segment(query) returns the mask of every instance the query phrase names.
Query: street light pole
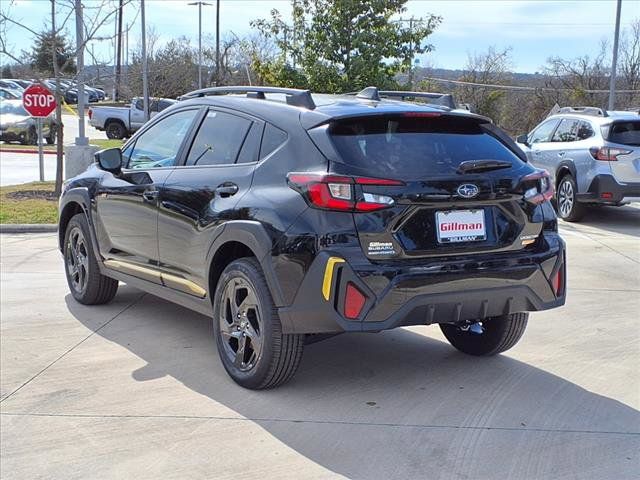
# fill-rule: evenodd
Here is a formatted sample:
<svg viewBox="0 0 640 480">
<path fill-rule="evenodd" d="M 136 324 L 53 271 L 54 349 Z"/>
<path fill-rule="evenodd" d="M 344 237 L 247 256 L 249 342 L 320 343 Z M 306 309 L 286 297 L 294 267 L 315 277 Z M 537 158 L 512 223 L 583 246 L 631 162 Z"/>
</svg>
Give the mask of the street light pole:
<svg viewBox="0 0 640 480">
<path fill-rule="evenodd" d="M 85 104 L 84 73 L 84 29 L 82 4 L 81 0 L 75 0 L 76 34 L 76 52 L 77 70 L 78 74 L 77 79 L 77 98 L 78 114 L 79 134 L 75 141 L 75 145 L 88 145 L 88 139 L 85 135 L 85 126 L 84 122 L 85 118 L 84 112 Z"/>
<path fill-rule="evenodd" d="M 146 46 L 146 33 L 145 10 L 145 0 L 141 0 L 141 18 L 142 30 L 141 34 L 143 71 L 142 70 L 143 90 L 143 113 L 145 122 L 149 120 L 149 103 L 148 80 L 148 64 Z"/>
<path fill-rule="evenodd" d="M 620 27 L 620 20 L 622 0 L 617 0 L 616 21 L 615 27 L 613 49 L 611 70 L 610 77 L 609 97 L 608 106 L 608 110 L 614 110 L 615 104 L 615 95 L 616 73 L 618 50 Z"/>
<path fill-rule="evenodd" d="M 202 1 L 198 1 L 187 4 L 193 6 L 198 5 L 198 21 L 199 25 L 198 42 L 198 88 L 201 89 L 202 87 L 202 6 L 207 6 L 211 5 Z"/>
</svg>

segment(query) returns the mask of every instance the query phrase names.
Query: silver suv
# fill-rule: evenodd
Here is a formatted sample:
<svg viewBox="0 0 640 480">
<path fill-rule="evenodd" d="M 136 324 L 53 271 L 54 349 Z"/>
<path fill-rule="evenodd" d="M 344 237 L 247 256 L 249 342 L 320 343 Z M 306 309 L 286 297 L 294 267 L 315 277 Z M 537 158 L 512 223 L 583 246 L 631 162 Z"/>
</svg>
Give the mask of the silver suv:
<svg viewBox="0 0 640 480">
<path fill-rule="evenodd" d="M 552 176 L 556 189 L 555 203 L 559 216 L 566 221 L 580 221 L 589 205 L 622 205 L 640 196 L 640 112 L 607 111 L 591 107 L 564 107 L 548 117 L 530 133 L 518 136 L 516 140 L 534 166 L 546 169 Z"/>
</svg>

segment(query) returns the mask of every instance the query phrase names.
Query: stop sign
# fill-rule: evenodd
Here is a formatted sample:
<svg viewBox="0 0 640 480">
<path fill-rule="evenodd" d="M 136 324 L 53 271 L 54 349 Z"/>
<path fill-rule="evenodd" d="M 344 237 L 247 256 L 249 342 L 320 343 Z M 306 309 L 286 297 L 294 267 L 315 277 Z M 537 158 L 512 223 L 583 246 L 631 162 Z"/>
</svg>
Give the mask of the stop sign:
<svg viewBox="0 0 640 480">
<path fill-rule="evenodd" d="M 56 103 L 54 95 L 46 88 L 39 84 L 32 84 L 31 86 L 27 87 L 23 93 L 23 105 L 29 114 L 35 117 L 46 117 L 54 111 L 56 107 Z"/>
</svg>

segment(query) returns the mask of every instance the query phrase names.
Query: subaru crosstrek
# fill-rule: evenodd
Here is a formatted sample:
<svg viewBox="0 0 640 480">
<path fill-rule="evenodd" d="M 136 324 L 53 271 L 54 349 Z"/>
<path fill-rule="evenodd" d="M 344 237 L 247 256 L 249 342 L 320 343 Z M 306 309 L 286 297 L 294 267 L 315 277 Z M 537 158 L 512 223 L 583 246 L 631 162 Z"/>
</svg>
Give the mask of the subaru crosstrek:
<svg viewBox="0 0 640 480">
<path fill-rule="evenodd" d="M 121 281 L 213 318 L 215 341 L 224 368 L 239 385 L 255 389 L 274 387 L 291 378 L 300 362 L 304 344 L 344 332 L 377 332 L 402 326 L 438 324 L 453 347 L 472 355 L 493 355 L 513 347 L 524 334 L 529 312 L 557 308 L 565 303 L 566 267 L 564 243 L 558 234 L 556 214 L 549 202 L 554 190 L 547 173 L 532 167 L 516 144 L 487 118 L 443 106 L 398 101 L 395 93 L 369 88 L 355 96 L 313 96 L 307 91 L 269 87 L 220 87 L 191 92 L 144 126 L 122 148 L 97 152 L 95 165 L 65 183 L 60 203 L 59 240 L 71 294 L 82 304 L 101 304 L 112 300 Z"/>
<path fill-rule="evenodd" d="M 548 170 L 556 187 L 555 202 L 559 216 L 566 221 L 580 221 L 590 206 L 607 205 L 618 206 L 640 198 L 640 112 L 607 111 L 592 107 L 563 107 L 556 113 L 548 117 L 529 134 L 520 136 L 516 139 L 533 165 Z"/>
</svg>

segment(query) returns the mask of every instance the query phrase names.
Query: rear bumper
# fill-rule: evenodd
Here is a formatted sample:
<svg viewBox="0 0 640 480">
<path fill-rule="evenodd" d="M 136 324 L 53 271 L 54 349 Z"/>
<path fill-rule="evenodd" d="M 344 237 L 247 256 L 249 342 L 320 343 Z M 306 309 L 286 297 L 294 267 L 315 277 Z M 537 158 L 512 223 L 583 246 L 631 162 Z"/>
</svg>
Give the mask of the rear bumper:
<svg viewBox="0 0 640 480">
<path fill-rule="evenodd" d="M 617 182 L 615 178 L 611 175 L 605 174 L 594 176 L 587 192 L 577 195 L 577 200 L 581 202 L 590 203 L 617 204 L 623 202 L 625 198 L 640 197 L 640 182 L 628 183 L 624 184 Z"/>
<path fill-rule="evenodd" d="M 402 326 L 460 322 L 519 312 L 547 310 L 565 304 L 566 278 L 564 243 L 557 234 L 548 234 L 542 243 L 544 247 L 535 252 L 526 251 L 431 261 L 422 265 L 400 266 L 384 266 L 373 264 L 350 264 L 349 261 L 334 263 L 328 299 L 325 300 L 322 290 L 330 257 L 340 257 L 338 252 L 319 254 L 305 277 L 291 306 L 279 308 L 284 333 L 328 333 L 348 331 L 379 331 Z M 351 281 L 367 298 L 359 317 L 353 321 L 343 316 L 346 286 Z M 554 292 L 550 280 L 559 269 L 563 281 L 559 297 Z"/>
</svg>

